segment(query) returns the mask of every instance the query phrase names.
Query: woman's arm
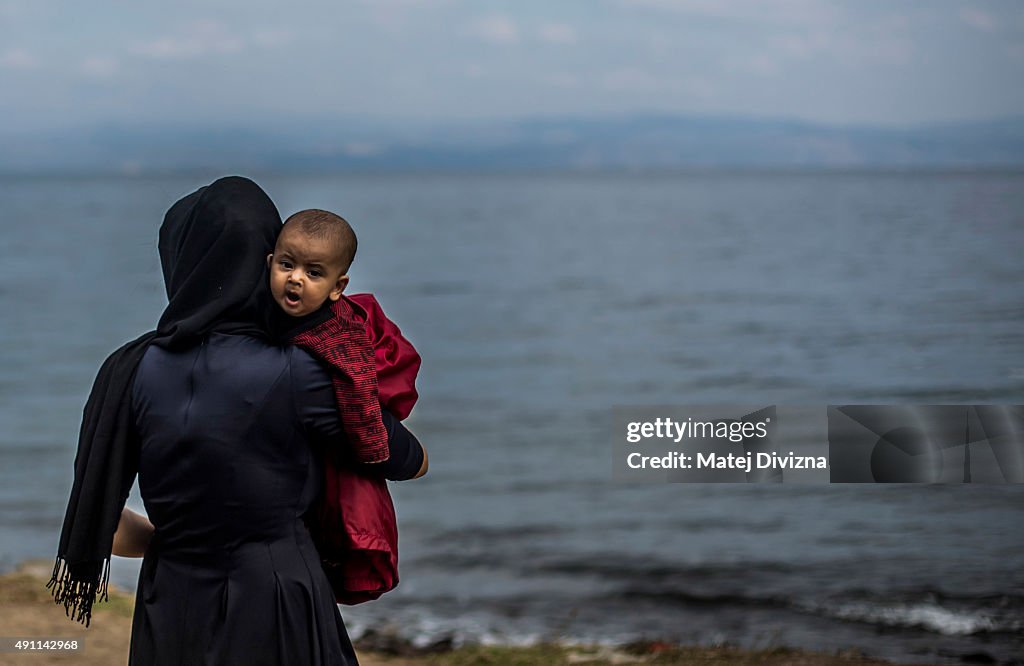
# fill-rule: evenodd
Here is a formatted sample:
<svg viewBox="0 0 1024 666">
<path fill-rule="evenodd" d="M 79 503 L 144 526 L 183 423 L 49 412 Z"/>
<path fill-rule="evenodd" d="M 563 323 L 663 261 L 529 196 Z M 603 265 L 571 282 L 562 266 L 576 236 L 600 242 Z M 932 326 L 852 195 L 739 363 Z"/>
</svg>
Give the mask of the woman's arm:
<svg viewBox="0 0 1024 666">
<path fill-rule="evenodd" d="M 427 451 L 425 447 L 424 448 L 421 443 L 421 449 L 423 453 L 423 460 L 419 470 L 413 478 L 419 478 L 423 476 L 427 473 L 428 469 L 428 460 Z"/>
<path fill-rule="evenodd" d="M 361 472 L 380 475 L 390 480 L 404 480 L 418 478 L 426 474 L 428 467 L 427 451 L 412 432 L 387 410 L 381 408 L 382 418 L 388 435 L 389 457 L 387 461 L 376 463 L 356 463 L 355 468 Z"/>
<path fill-rule="evenodd" d="M 127 508 L 123 508 L 114 538 L 112 554 L 123 557 L 143 557 L 154 532 L 155 528 L 146 516 L 134 512 Z"/>
<path fill-rule="evenodd" d="M 296 409 L 307 433 L 312 439 L 329 448 L 346 441 L 329 372 L 320 361 L 301 348 L 292 347 L 291 369 L 293 392 Z M 403 480 L 417 478 L 427 473 L 427 460 L 426 451 L 415 436 L 395 417 L 387 409 L 381 408 L 382 419 L 388 436 L 389 459 L 383 462 L 375 463 L 353 463 L 354 468 L 362 473 L 376 475 L 391 480 Z"/>
</svg>

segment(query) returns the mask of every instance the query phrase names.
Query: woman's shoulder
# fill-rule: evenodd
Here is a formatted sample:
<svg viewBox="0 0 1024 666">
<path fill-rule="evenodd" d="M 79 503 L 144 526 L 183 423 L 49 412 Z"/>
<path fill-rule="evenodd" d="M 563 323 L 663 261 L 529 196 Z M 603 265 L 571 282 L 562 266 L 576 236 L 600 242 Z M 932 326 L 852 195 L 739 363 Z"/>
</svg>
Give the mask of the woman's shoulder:
<svg viewBox="0 0 1024 666">
<path fill-rule="evenodd" d="M 293 381 L 300 385 L 331 383 L 329 370 L 326 364 L 306 349 L 296 345 L 287 345 L 284 350 L 287 355 Z"/>
<path fill-rule="evenodd" d="M 309 395 L 324 392 L 333 394 L 331 376 L 326 366 L 306 350 L 291 344 L 277 345 L 267 340 L 245 335 L 216 333 L 211 335 L 202 342 L 184 349 L 170 350 L 150 344 L 140 363 L 135 382 L 136 387 L 191 381 L 220 386 L 230 392 L 260 385 L 265 386 L 277 385 L 281 389 L 290 390 L 301 403 L 310 400 L 319 403 L 320 395 L 314 398 Z"/>
<path fill-rule="evenodd" d="M 279 345 L 265 339 L 247 335 L 213 333 L 197 343 L 184 348 L 168 349 L 152 343 L 146 350 L 139 367 L 140 374 L 175 372 L 179 370 L 194 374 L 197 359 L 206 359 L 199 374 L 204 375 L 209 373 L 242 376 L 255 379 L 252 374 L 278 376 L 291 366 L 303 373 L 315 372 L 316 364 L 304 350 L 297 350 L 291 345 Z"/>
<path fill-rule="evenodd" d="M 213 333 L 199 343 L 180 349 L 167 349 L 154 344 L 149 346 L 144 355 L 143 365 L 190 364 L 196 356 L 204 353 L 213 355 L 223 362 L 237 361 L 240 365 L 251 366 L 255 364 L 281 367 L 289 366 L 293 374 L 304 376 L 320 376 L 328 372 L 323 363 L 305 349 L 291 344 L 276 344 L 268 340 L 248 335 Z M 117 351 L 111 357 L 119 355 Z"/>
</svg>

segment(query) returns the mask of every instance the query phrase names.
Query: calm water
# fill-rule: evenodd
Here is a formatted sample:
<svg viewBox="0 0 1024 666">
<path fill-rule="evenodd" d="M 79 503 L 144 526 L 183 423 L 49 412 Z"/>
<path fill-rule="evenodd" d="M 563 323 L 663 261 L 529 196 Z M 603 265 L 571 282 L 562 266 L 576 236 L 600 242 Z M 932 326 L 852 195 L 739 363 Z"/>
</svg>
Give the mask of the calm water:
<svg viewBox="0 0 1024 666">
<path fill-rule="evenodd" d="M 630 486 L 611 484 L 608 435 L 614 405 L 1024 402 L 1024 174 L 960 174 L 257 177 L 285 214 L 304 207 L 325 207 L 346 215 L 361 237 L 351 290 L 373 292 L 424 355 L 420 401 L 409 423 L 431 451 L 431 475 L 421 481 L 393 487 L 401 523 L 403 584 L 379 602 L 342 610 L 353 636 L 387 623 L 417 642 L 441 639 L 523 642 L 544 638 L 619 641 L 642 637 L 755 645 L 786 644 L 828 649 L 850 646 L 893 659 L 957 662 L 961 654 L 983 652 L 1004 660 L 1024 651 L 1024 488 L 987 486 Z M 81 409 L 101 359 L 119 344 L 154 326 L 164 302 L 156 251 L 156 229 L 170 203 L 209 178 L 0 179 L 2 208 L 0 370 L 0 567 L 55 553 L 71 472 Z M 114 581 L 133 588 L 138 562 L 115 558 Z"/>
</svg>

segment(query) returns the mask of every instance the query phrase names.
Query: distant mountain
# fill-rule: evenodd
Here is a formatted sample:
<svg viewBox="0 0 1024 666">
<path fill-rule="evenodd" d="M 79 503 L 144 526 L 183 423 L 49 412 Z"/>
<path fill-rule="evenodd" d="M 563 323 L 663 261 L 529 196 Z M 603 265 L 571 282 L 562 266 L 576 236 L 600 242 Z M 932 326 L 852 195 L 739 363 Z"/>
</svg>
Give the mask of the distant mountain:
<svg viewBox="0 0 1024 666">
<path fill-rule="evenodd" d="M 296 121 L 292 126 L 243 127 L 103 126 L 80 130 L 30 134 L 0 134 L 0 172 L 155 172 L 199 169 L 301 171 L 352 170 L 623 170 L 714 168 L 976 168 L 1024 166 L 1024 116 L 989 122 L 955 123 L 901 129 L 833 126 L 797 121 L 717 117 L 638 115 L 612 118 L 573 117 L 410 126 L 351 120 Z"/>
</svg>

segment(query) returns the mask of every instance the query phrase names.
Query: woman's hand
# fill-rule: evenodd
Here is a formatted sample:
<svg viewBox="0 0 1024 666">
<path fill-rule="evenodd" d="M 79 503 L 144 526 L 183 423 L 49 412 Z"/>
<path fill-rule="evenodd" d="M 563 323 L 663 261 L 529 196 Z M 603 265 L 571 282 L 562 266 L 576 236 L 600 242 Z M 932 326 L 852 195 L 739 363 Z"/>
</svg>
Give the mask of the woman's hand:
<svg viewBox="0 0 1024 666">
<path fill-rule="evenodd" d="M 155 528 L 147 517 L 125 508 L 122 511 L 118 526 L 114 536 L 112 554 L 123 557 L 143 557 L 154 532 Z"/>
<path fill-rule="evenodd" d="M 412 477 L 413 479 L 422 477 L 427 473 L 428 469 L 428 462 L 427 451 L 425 447 L 424 448 L 421 443 L 421 447 L 423 454 L 423 460 L 420 468 L 416 475 Z"/>
</svg>

